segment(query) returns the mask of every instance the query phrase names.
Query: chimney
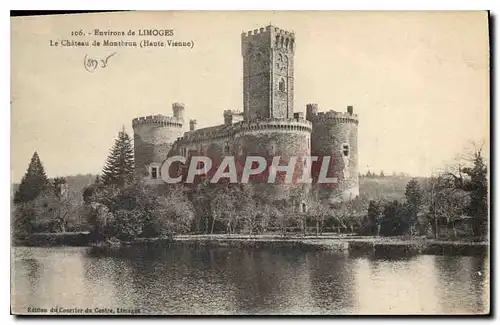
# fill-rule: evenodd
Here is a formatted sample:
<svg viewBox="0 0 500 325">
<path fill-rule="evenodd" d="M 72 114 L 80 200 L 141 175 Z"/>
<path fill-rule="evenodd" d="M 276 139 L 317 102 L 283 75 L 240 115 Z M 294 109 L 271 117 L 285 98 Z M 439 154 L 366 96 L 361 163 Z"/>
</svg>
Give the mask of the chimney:
<svg viewBox="0 0 500 325">
<path fill-rule="evenodd" d="M 353 106 L 349 105 L 348 107 L 347 105 L 347 112 L 351 115 L 353 115 Z"/>
</svg>

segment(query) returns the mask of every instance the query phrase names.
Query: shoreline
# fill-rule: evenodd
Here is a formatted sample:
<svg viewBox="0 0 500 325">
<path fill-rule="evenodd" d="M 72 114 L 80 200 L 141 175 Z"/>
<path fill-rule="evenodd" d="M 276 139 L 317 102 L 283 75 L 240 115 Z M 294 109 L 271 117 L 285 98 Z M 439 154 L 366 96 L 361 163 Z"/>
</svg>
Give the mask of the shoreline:
<svg viewBox="0 0 500 325">
<path fill-rule="evenodd" d="M 128 242 L 118 241 L 113 245 L 91 242 L 89 234 L 84 232 L 79 233 L 47 234 L 34 234 L 28 240 L 13 242 L 13 246 L 44 247 L 73 246 L 82 247 L 99 247 L 105 249 L 123 248 L 150 245 L 167 248 L 172 246 L 179 247 L 206 248 L 239 248 L 243 249 L 264 248 L 296 248 L 306 251 L 322 251 L 347 252 L 353 255 L 363 254 L 384 256 L 401 255 L 456 255 L 471 256 L 488 254 L 490 245 L 486 241 L 478 242 L 463 240 L 441 240 L 422 238 L 380 237 L 332 234 L 312 235 L 299 235 L 295 234 L 285 237 L 275 234 L 266 234 L 252 235 L 236 234 L 232 235 L 224 234 L 176 235 L 171 238 L 139 238 Z"/>
<path fill-rule="evenodd" d="M 319 250 L 343 252 L 349 252 L 349 254 L 402 255 L 415 255 L 419 254 L 434 255 L 459 255 L 470 256 L 487 254 L 490 246 L 488 242 L 456 241 L 452 241 L 420 238 L 404 239 L 396 237 L 379 237 L 339 235 L 327 234 L 318 236 L 296 236 L 284 237 L 273 235 L 259 235 L 255 236 L 243 235 L 184 235 L 174 237 L 173 241 L 188 246 L 228 247 L 241 248 L 300 248 L 306 250 Z"/>
</svg>

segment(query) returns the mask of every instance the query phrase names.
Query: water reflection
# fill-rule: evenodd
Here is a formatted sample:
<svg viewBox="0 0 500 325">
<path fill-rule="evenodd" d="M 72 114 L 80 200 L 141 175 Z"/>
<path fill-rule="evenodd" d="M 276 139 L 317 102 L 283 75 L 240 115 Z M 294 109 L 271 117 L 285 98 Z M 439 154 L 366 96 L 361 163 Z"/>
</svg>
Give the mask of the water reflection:
<svg viewBox="0 0 500 325">
<path fill-rule="evenodd" d="M 85 308 L 140 308 L 142 313 L 181 314 L 335 314 L 476 313 L 487 310 L 489 303 L 489 289 L 487 263 L 483 257 L 435 256 L 421 256 L 383 259 L 372 256 L 353 257 L 343 253 L 323 252 L 306 252 L 296 249 L 253 249 L 168 247 L 161 249 L 123 249 L 109 254 L 88 248 L 21 248 L 13 249 L 12 310 L 22 312 L 29 306 L 46 307 L 58 306 Z"/>
<path fill-rule="evenodd" d="M 439 286 L 438 293 L 444 309 L 454 313 L 467 314 L 474 313 L 478 311 L 488 313 L 489 303 L 489 283 L 488 276 L 489 270 L 486 268 L 485 259 L 480 257 L 467 256 L 458 259 L 452 256 L 435 256 L 435 261 L 437 277 L 437 281 L 447 284 Z M 457 308 L 456 299 L 461 301 L 459 308 Z"/>
</svg>

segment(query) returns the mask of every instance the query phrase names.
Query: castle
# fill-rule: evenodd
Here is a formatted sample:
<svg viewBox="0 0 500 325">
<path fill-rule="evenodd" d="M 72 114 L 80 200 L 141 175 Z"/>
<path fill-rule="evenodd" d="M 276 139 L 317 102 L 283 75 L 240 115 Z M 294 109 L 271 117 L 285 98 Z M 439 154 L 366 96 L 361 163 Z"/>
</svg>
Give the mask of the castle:
<svg viewBox="0 0 500 325">
<path fill-rule="evenodd" d="M 243 58 L 243 112 L 232 110 L 224 110 L 223 115 L 224 124 L 198 129 L 196 120 L 189 120 L 189 131 L 184 133 L 185 113 L 185 104 L 177 103 L 172 104 L 173 116 L 155 115 L 133 119 L 135 162 L 136 174 L 146 179 L 150 183 L 163 183 L 160 174 L 162 164 L 167 157 L 178 154 L 187 157 L 196 155 L 221 156 L 227 155 L 242 156 L 251 155 L 282 156 L 281 164 L 285 164 L 289 156 L 331 156 L 329 173 L 337 179 L 337 183 L 329 186 L 317 183 L 317 175 L 312 173 L 313 182 L 302 189 L 304 200 L 313 193 L 323 202 L 343 201 L 352 199 L 359 195 L 358 163 L 358 117 L 353 112 L 353 106 L 347 106 L 346 112 L 328 111 L 319 113 L 317 104 L 307 104 L 305 118 L 303 112 L 294 112 L 294 57 L 296 44 L 294 33 L 271 26 L 241 34 L 241 50 Z M 264 184 L 258 192 L 280 199 L 290 195 L 291 186 L 280 184 Z M 297 169 L 310 168 L 302 164 L 298 164 Z"/>
</svg>

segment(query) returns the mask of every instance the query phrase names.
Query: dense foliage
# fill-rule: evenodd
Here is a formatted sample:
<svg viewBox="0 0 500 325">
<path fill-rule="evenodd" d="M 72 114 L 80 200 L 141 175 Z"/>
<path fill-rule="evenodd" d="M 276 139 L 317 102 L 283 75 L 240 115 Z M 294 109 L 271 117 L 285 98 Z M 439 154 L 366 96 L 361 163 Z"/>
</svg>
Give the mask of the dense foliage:
<svg viewBox="0 0 500 325">
<path fill-rule="evenodd" d="M 12 228 L 16 238 L 26 238 L 29 234 L 47 232 L 90 231 L 95 241 L 103 241 L 115 238 L 127 241 L 141 237 L 145 238 L 169 236 L 173 234 L 220 233 L 243 233 L 247 234 L 276 233 L 286 236 L 291 233 L 319 235 L 324 232 L 341 232 L 380 236 L 425 236 L 437 238 L 476 237 L 484 238 L 487 233 L 488 219 L 488 179 L 486 163 L 478 150 L 465 168 L 461 164 L 454 173 L 449 171 L 432 178 L 412 178 L 397 176 L 364 177 L 360 179 L 361 196 L 347 202 L 323 204 L 314 196 L 305 203 L 301 197 L 301 189 L 291 190 L 287 199 L 276 200 L 260 195 L 258 187 L 248 184 L 215 184 L 204 182 L 191 186 L 165 184 L 150 186 L 133 179 L 133 160 L 131 160 L 130 141 L 123 131 L 112 150 L 102 177 L 80 176 L 48 180 L 38 155 L 34 154 L 29 167 L 14 197 L 13 219 Z"/>
<path fill-rule="evenodd" d="M 48 180 L 43 166 L 41 162 L 37 152 L 34 152 L 27 170 L 21 181 L 21 182 L 15 193 L 14 198 L 14 203 L 19 204 L 28 202 L 34 200 L 38 195 L 44 191 L 48 190 L 50 184 Z"/>
<path fill-rule="evenodd" d="M 125 186 L 133 181 L 134 177 L 134 162 L 133 149 L 130 136 L 123 129 L 118 135 L 107 159 L 102 174 L 102 184 L 108 185 Z"/>
</svg>

